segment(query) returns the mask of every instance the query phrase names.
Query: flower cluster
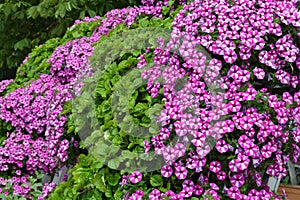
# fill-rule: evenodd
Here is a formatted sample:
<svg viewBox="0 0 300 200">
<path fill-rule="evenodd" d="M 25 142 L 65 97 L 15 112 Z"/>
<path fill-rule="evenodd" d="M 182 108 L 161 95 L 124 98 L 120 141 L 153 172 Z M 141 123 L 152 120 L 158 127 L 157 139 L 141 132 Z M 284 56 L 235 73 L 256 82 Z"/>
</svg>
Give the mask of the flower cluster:
<svg viewBox="0 0 300 200">
<path fill-rule="evenodd" d="M 25 195 L 33 188 L 26 186 L 25 189 L 19 185 L 21 176 L 25 174 L 34 174 L 35 171 L 40 170 L 47 172 L 54 172 L 60 162 L 64 162 L 68 159 L 68 155 L 67 151 L 69 147 L 69 141 L 61 139 L 64 133 L 64 126 L 66 122 L 66 116 L 60 116 L 63 103 L 69 101 L 71 98 L 67 85 L 60 85 L 55 82 L 50 75 L 41 75 L 40 79 L 32 83 L 24 88 L 20 88 L 0 98 L 0 117 L 3 121 L 12 126 L 12 130 L 6 133 L 8 137 L 2 143 L 3 147 L 0 147 L 0 156 L 1 164 L 0 171 L 10 173 L 14 191 L 15 194 L 21 195 Z"/>
<path fill-rule="evenodd" d="M 37 199 L 40 200 L 41 200 L 47 197 L 49 194 L 50 193 L 54 190 L 55 186 L 55 184 L 53 183 L 46 183 L 43 188 L 42 192 L 42 196 Z"/>
<path fill-rule="evenodd" d="M 148 90 L 154 98 L 160 88 L 164 89 L 165 108 L 158 119 L 162 126 L 159 135 L 152 137 L 150 146 L 147 141 L 147 153 L 152 146 L 155 152 L 162 155 L 167 165 L 163 166 L 161 170 L 162 176 L 168 178 L 175 176 L 179 182 L 184 180 L 181 192 L 175 191 L 170 199 L 179 199 L 202 195 L 211 195 L 215 199 L 220 199 L 224 195 L 232 199 L 242 198 L 247 199 L 254 197 L 279 198 L 269 190 L 262 177 L 262 171 L 271 176 L 281 178 L 287 175 L 286 164 L 292 158 L 296 163 L 300 157 L 299 146 L 299 83 L 299 48 L 297 30 L 300 12 L 297 6 L 297 1 L 247 1 L 239 0 L 233 4 L 225 1 L 195 1 L 181 9 L 173 22 L 173 29 L 172 38 L 166 42 L 165 47 L 160 46 L 153 51 L 155 67 L 145 70 L 142 77 L 148 80 Z M 177 80 L 187 76 L 187 82 L 180 90 L 176 89 Z M 213 55 L 211 60 L 196 48 L 200 45 Z M 156 189 L 152 191 L 153 199 L 158 199 L 166 194 Z M 174 135 L 178 137 L 178 143 L 174 146 L 168 144 Z M 212 147 L 208 138 L 214 138 L 216 146 Z M 288 26 L 294 33 L 287 32 L 283 26 Z M 141 59 L 140 68 L 145 65 L 145 60 Z M 164 80 L 163 84 L 158 81 L 161 76 Z M 274 84 L 274 88 L 262 88 Z M 219 85 L 219 90 L 213 87 Z M 184 184 L 187 180 L 190 184 Z"/>
<path fill-rule="evenodd" d="M 85 17 L 81 20 L 75 20 L 74 24 L 70 27 L 70 29 L 74 28 L 76 25 L 86 22 L 92 22 L 100 19 L 100 16 L 96 16 L 92 18 L 88 17 Z"/>
<path fill-rule="evenodd" d="M 1 94 L 12 81 L 13 83 L 13 79 L 9 79 L 11 80 L 4 80 L 0 82 L 0 92 Z"/>
</svg>

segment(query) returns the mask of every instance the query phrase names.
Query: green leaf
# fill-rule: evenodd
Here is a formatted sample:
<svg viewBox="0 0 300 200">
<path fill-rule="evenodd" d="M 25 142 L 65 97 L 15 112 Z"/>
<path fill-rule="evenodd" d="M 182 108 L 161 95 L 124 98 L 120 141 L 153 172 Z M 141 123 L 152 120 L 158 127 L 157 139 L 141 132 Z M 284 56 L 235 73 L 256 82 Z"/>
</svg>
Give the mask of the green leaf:
<svg viewBox="0 0 300 200">
<path fill-rule="evenodd" d="M 21 40 L 16 43 L 15 42 L 14 49 L 17 50 L 24 50 L 24 48 L 29 48 L 30 46 L 30 40 L 27 38 L 25 38 Z"/>
<path fill-rule="evenodd" d="M 108 197 L 112 197 L 112 192 L 110 187 L 109 186 L 105 192 L 105 196 Z"/>
<path fill-rule="evenodd" d="M 123 139 L 118 135 L 117 135 L 113 138 L 112 143 L 116 145 L 120 145 L 123 141 Z"/>
<path fill-rule="evenodd" d="M 150 182 L 151 186 L 156 187 L 158 186 L 162 186 L 163 184 L 163 180 L 161 175 L 152 175 L 150 178 Z"/>
<path fill-rule="evenodd" d="M 118 70 L 127 69 L 130 67 L 130 63 L 126 60 L 121 61 L 118 65 Z"/>
<path fill-rule="evenodd" d="M 122 151 L 122 157 L 124 158 L 131 159 L 139 157 L 138 156 L 138 154 L 137 153 L 126 150 Z"/>
<path fill-rule="evenodd" d="M 134 111 L 132 112 L 140 113 L 144 113 L 148 108 L 148 104 L 146 103 L 139 103 L 134 107 Z"/>
<path fill-rule="evenodd" d="M 107 180 L 110 185 L 115 186 L 119 183 L 119 180 L 121 177 L 119 173 L 114 173 L 116 174 L 109 174 L 106 176 Z"/>
<path fill-rule="evenodd" d="M 170 7 L 176 2 L 173 0 L 169 0 L 168 2 L 168 6 Z"/>
<path fill-rule="evenodd" d="M 93 171 L 97 171 L 101 168 L 102 168 L 104 163 L 100 161 L 97 159 L 96 162 L 95 160 L 91 166 L 91 168 Z"/>
<path fill-rule="evenodd" d="M 130 143 L 127 148 L 127 149 L 131 149 L 137 144 L 134 143 Z"/>
<path fill-rule="evenodd" d="M 67 11 L 71 11 L 72 9 L 72 7 L 71 2 L 65 2 L 66 4 L 66 9 Z"/>
<path fill-rule="evenodd" d="M 85 16 L 86 10 L 83 10 L 80 12 L 79 19 L 83 19 Z"/>
<path fill-rule="evenodd" d="M 74 38 L 78 38 L 82 37 L 82 33 L 81 33 L 78 31 L 74 31 L 71 33 Z"/>
<path fill-rule="evenodd" d="M 144 28 L 147 27 L 148 27 L 149 23 L 150 23 L 148 18 L 144 17 L 146 18 L 143 18 L 138 21 L 140 25 L 140 27 Z"/>
<path fill-rule="evenodd" d="M 141 49 L 136 49 L 138 50 L 134 50 L 131 52 L 133 56 L 138 57 L 141 53 Z"/>
<path fill-rule="evenodd" d="M 159 187 L 159 190 L 162 192 L 167 192 L 169 189 L 163 187 Z"/>
<path fill-rule="evenodd" d="M 118 168 L 120 163 L 119 158 L 115 158 L 108 161 L 108 167 L 112 169 L 117 169 Z"/>
<path fill-rule="evenodd" d="M 95 17 L 96 16 L 96 12 L 94 10 L 88 9 L 87 10 L 87 11 L 90 17 Z"/>
<path fill-rule="evenodd" d="M 105 178 L 103 174 L 97 174 L 94 179 L 94 184 L 98 190 L 99 189 L 101 192 L 105 192 L 106 190 Z"/>
<path fill-rule="evenodd" d="M 123 195 L 124 196 L 123 192 L 119 189 L 114 193 L 114 198 L 117 199 L 122 199 Z"/>
<path fill-rule="evenodd" d="M 100 143 L 96 143 L 95 146 L 95 150 L 93 151 L 95 154 L 96 155 L 106 156 L 109 155 L 110 150 L 110 146 L 108 146 L 108 145 L 101 142 L 102 143 L 98 142 Z"/>
<path fill-rule="evenodd" d="M 162 9 L 162 11 L 163 15 L 167 15 L 170 11 L 170 7 L 168 6 L 164 6 Z"/>
</svg>

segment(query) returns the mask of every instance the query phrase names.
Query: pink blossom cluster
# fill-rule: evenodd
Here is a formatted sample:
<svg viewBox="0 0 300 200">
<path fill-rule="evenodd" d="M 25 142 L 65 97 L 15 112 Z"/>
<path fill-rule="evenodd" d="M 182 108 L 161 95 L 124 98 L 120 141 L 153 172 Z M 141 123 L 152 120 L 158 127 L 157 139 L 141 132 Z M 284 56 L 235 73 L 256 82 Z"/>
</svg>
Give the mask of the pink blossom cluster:
<svg viewBox="0 0 300 200">
<path fill-rule="evenodd" d="M 12 181 L 14 194 L 26 196 L 32 188 L 28 183 L 24 187 L 20 185 L 27 181 L 19 178 L 25 175 L 34 174 L 35 171 L 40 170 L 51 173 L 55 170 L 60 162 L 65 162 L 68 158 L 69 141 L 63 139 L 64 131 L 64 126 L 66 122 L 66 116 L 60 116 L 63 103 L 69 101 L 71 98 L 67 85 L 57 84 L 54 80 L 51 75 L 41 75 L 40 79 L 31 83 L 23 88 L 19 88 L 3 97 L 0 97 L 0 119 L 12 126 L 12 130 L 7 133 L 7 139 L 4 140 L 0 149 L 0 161 L 1 159 L 0 171 L 11 175 L 11 179 L 7 175 L 5 178 Z"/>
<path fill-rule="evenodd" d="M 234 199 L 263 199 L 280 198 L 270 190 L 262 176 L 263 171 L 269 176 L 284 178 L 287 174 L 287 162 L 291 159 L 297 163 L 300 156 L 299 140 L 300 134 L 299 73 L 300 63 L 298 35 L 287 32 L 282 27 L 287 26 L 297 33 L 300 12 L 297 6 L 297 1 L 278 1 L 274 0 L 266 1 L 249 1 L 239 0 L 232 4 L 226 1 L 196 0 L 182 9 L 178 14 L 173 22 L 173 31 L 171 40 L 165 43 L 165 47 L 160 46 L 153 51 L 154 57 L 154 67 L 145 71 L 141 77 L 148 80 L 147 90 L 151 93 L 152 97 L 156 97 L 160 88 L 164 89 L 165 108 L 157 121 L 163 126 L 158 135 L 151 138 L 151 145 L 148 141 L 144 141 L 146 154 L 152 147 L 157 154 L 162 155 L 166 163 L 161 169 L 162 176 L 169 179 L 174 175 L 178 181 L 182 181 L 182 190 L 177 193 L 173 191 L 163 193 L 155 188 L 150 194 L 152 199 L 158 199 L 172 193 L 171 199 L 180 199 L 209 194 L 215 199 L 220 199 L 224 196 Z M 197 51 L 197 45 L 203 46 L 213 56 L 210 60 L 201 52 Z M 188 80 L 180 90 L 176 89 L 177 80 L 188 75 Z M 211 85 L 218 85 L 223 90 L 218 90 L 216 94 L 211 91 Z M 274 83 L 280 89 L 284 88 L 284 92 L 276 92 L 276 88 L 266 88 Z M 213 138 L 216 142 L 215 148 L 210 146 L 207 138 Z M 170 144 L 170 139 L 175 136 L 179 137 L 176 145 Z M 141 55 L 141 63 L 137 64 L 140 68 L 146 65 L 145 61 Z M 163 84 L 157 81 L 161 76 L 164 80 Z"/>
<path fill-rule="evenodd" d="M 10 184 L 13 184 L 12 189 L 13 187 L 14 193 L 14 195 L 24 195 L 24 196 L 28 194 L 30 190 L 31 190 L 30 185 L 27 184 L 28 180 L 28 175 L 24 176 L 18 177 L 14 177 L 10 179 L 5 179 L 1 177 L 0 179 L 0 183 L 1 187 L 5 187 L 6 186 Z M 0 191 L 2 193 L 7 196 L 8 195 L 8 191 L 3 191 L 5 190 L 1 188 Z"/>
<path fill-rule="evenodd" d="M 45 183 L 45 184 L 42 191 L 42 196 L 37 198 L 39 199 L 37 200 L 42 200 L 48 196 L 54 189 L 56 185 L 54 184 L 56 183 Z"/>
<path fill-rule="evenodd" d="M 102 17 L 98 16 L 96 16 L 92 18 L 88 17 L 85 17 L 81 20 L 75 20 L 74 24 L 70 27 L 70 29 L 74 28 L 76 25 L 86 22 L 92 22 L 100 19 Z"/>
<path fill-rule="evenodd" d="M 13 79 L 9 79 L 11 80 L 4 80 L 0 82 L 0 93 L 2 93 L 7 87 L 12 81 L 13 83 Z"/>
</svg>

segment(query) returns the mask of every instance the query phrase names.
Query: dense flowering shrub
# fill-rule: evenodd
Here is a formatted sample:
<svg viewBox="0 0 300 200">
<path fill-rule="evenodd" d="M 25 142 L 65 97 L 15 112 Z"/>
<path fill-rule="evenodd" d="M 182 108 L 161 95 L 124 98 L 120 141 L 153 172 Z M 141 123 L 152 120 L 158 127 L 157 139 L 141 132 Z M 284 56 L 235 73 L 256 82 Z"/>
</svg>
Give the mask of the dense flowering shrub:
<svg viewBox="0 0 300 200">
<path fill-rule="evenodd" d="M 3 173 L 3 187 L 2 191 L 5 195 L 9 195 L 11 191 L 8 182 L 13 185 L 12 190 L 14 196 L 19 195 L 28 198 L 32 198 L 30 191 L 35 189 L 29 183 L 28 176 L 36 171 L 42 171 L 45 173 L 53 173 L 60 165 L 68 160 L 68 150 L 72 142 L 74 147 L 78 146 L 76 141 L 69 141 L 65 139 L 64 132 L 64 127 L 66 123 L 66 116 L 62 114 L 64 103 L 68 102 L 71 98 L 72 87 L 75 82 L 77 73 L 84 68 L 83 66 L 88 64 L 88 56 L 92 55 L 93 51 L 91 44 L 99 40 L 100 36 L 107 33 L 118 24 L 123 23 L 133 23 L 135 16 L 145 13 L 158 15 L 162 7 L 147 6 L 137 9 L 130 9 L 114 10 L 108 13 L 106 18 L 101 21 L 102 26 L 96 29 L 90 37 L 80 37 L 56 49 L 47 61 L 52 65 L 48 65 L 44 62 L 41 63 L 40 71 L 46 72 L 50 71 L 50 75 L 44 74 L 40 75 L 38 79 L 28 83 L 28 77 L 36 79 L 37 73 L 36 69 L 31 69 L 31 65 L 35 65 L 45 59 L 45 55 L 40 56 L 37 52 L 48 52 L 49 48 L 41 46 L 24 61 L 21 69 L 26 71 L 19 70 L 20 75 L 17 78 L 16 83 L 24 86 L 14 90 L 10 88 L 5 92 L 6 87 L 13 81 L 11 80 L 1 82 L 1 93 L 5 94 L 0 100 L 1 111 L 0 116 L 3 121 L 3 128 L 7 137 L 2 143 L 1 152 L 1 170 Z M 45 185 L 41 197 L 46 197 L 53 188 Z M 128 15 L 126 19 L 115 21 L 114 14 L 118 14 L 122 17 Z M 71 33 L 73 37 L 77 38 L 80 34 L 76 30 Z M 63 42 L 52 39 L 57 44 Z M 96 21 L 100 17 L 95 17 L 92 21 Z M 82 22 L 75 22 L 75 25 L 80 24 Z M 14 85 L 12 88 L 19 87 Z"/>
<path fill-rule="evenodd" d="M 117 124 L 111 122 L 112 116 L 103 112 L 98 117 L 101 124 L 113 137 L 106 137 L 113 143 L 127 149 L 133 149 L 128 144 L 136 143 L 133 151 L 139 151 L 142 147 L 146 153 L 153 151 L 163 157 L 165 163 L 159 171 L 149 173 L 136 170 L 129 174 L 116 172 L 111 166 L 103 166 L 104 159 L 81 155 L 67 182 L 60 184 L 50 198 L 66 196 L 83 199 L 94 197 L 116 199 L 159 199 L 165 197 L 172 199 L 197 199 L 201 197 L 205 199 L 280 199 L 265 183 L 266 178 L 272 176 L 281 178 L 287 176 L 286 165 L 289 160 L 298 161 L 300 154 L 299 142 L 300 138 L 300 95 L 299 88 L 300 57 L 299 2 L 295 0 L 291 1 L 263 0 L 253 1 L 228 1 L 196 0 L 178 7 L 165 7 L 167 2 L 151 5 L 154 1 L 147 1 L 147 6 L 109 11 L 104 19 L 85 20 L 99 23 L 91 35 L 70 41 L 56 49 L 48 60 L 50 64 L 49 75 L 41 75 L 39 79 L 0 98 L 1 118 L 9 130 L 2 146 L 2 171 L 11 171 L 9 182 L 13 182 L 17 187 L 20 182 L 15 179 L 36 170 L 51 171 L 68 158 L 67 151 L 71 143 L 63 137 L 67 118 L 65 114 L 59 115 L 63 110 L 63 104 L 71 99 L 70 90 L 83 71 L 89 73 L 89 58 L 94 52 L 94 45 L 99 44 L 123 23 L 127 29 L 148 26 L 162 27 L 171 20 L 172 38 L 168 41 L 160 40 L 158 47 L 140 53 L 132 57 L 121 57 L 117 62 L 118 67 L 112 72 L 107 68 L 99 84 L 103 85 L 111 73 L 120 73 L 121 62 L 133 59 L 132 63 L 142 70 L 149 62 L 155 66 L 142 72 L 142 78 L 149 82 L 146 86 L 139 89 L 139 93 L 149 92 L 148 98 L 165 106 L 157 120 L 162 126 L 157 135 L 139 142 L 121 131 Z M 111 92 L 107 89 L 100 94 L 99 109 L 111 110 L 110 106 L 105 104 L 110 98 Z M 176 87 L 177 81 L 185 77 L 187 81 L 180 90 Z M 26 196 L 28 188 L 14 190 L 15 194 Z M 178 136 L 177 144 L 170 144 L 171 138 Z M 212 59 L 198 49 L 203 46 Z M 158 17 L 157 22 L 145 25 L 145 21 L 150 21 Z M 2 82 L 1 87 L 3 92 L 9 82 Z M 130 65 L 123 68 L 130 71 Z M 133 107 L 140 112 L 137 108 L 137 104 Z"/>
<path fill-rule="evenodd" d="M 204 189 L 203 194 L 211 194 L 214 199 L 219 199 L 224 195 L 232 199 L 249 199 L 253 196 L 260 197 L 264 195 L 266 199 L 275 198 L 263 181 L 263 175 L 273 176 L 281 178 L 287 175 L 286 164 L 290 158 L 297 162 L 299 157 L 299 66 L 299 11 L 296 2 L 256 1 L 239 1 L 232 4 L 224 2 L 208 1 L 195 1 L 182 9 L 175 18 L 173 22 L 173 32 L 177 35 L 177 39 L 172 40 L 166 45 L 179 47 L 174 50 L 156 49 L 154 53 L 157 66 L 165 64 L 164 61 L 170 59 L 174 63 L 181 61 L 172 53 L 177 50 L 184 60 L 181 68 L 175 64 L 170 66 L 174 75 L 170 77 L 167 69 L 151 68 L 145 77 L 149 79 L 148 90 L 153 96 L 157 95 L 159 89 L 150 77 L 162 75 L 166 84 L 163 85 L 165 98 L 165 107 L 159 120 L 164 124 L 159 135 L 151 139 L 152 145 L 157 153 L 163 154 L 167 164 L 162 169 L 162 175 L 167 178 L 174 174 L 178 180 L 190 181 L 190 186 L 184 186 L 172 199 L 188 198 L 195 195 L 194 184 L 200 184 Z M 177 146 L 164 146 L 172 134 L 191 139 L 194 147 L 188 149 L 186 156 L 180 155 Z M 205 47 L 214 57 L 208 64 L 214 66 L 214 71 L 206 70 L 205 56 L 197 56 L 193 47 L 198 44 Z M 218 75 L 222 76 L 220 85 L 227 93 L 215 95 L 207 91 L 207 86 L 210 82 L 217 81 Z M 182 73 L 190 76 L 188 82 L 182 90 L 176 92 L 175 88 L 178 77 L 182 77 Z M 217 140 L 216 147 L 212 149 L 205 141 L 209 135 Z M 178 44 L 182 32 L 189 36 L 182 39 L 184 44 Z M 186 112 L 189 107 L 195 109 L 192 115 Z M 174 124 L 174 128 L 166 129 L 170 124 Z M 154 192 L 158 198 L 160 192 Z M 223 103 L 219 98 L 224 98 Z"/>
</svg>

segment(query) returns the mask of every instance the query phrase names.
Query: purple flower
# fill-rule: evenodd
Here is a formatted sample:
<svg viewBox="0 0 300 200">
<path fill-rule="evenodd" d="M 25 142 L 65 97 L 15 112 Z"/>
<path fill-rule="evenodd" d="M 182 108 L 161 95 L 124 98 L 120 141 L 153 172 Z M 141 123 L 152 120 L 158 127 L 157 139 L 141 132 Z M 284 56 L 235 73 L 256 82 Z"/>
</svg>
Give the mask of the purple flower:
<svg viewBox="0 0 300 200">
<path fill-rule="evenodd" d="M 228 145 L 224 140 L 220 139 L 219 139 L 216 144 L 216 148 L 218 151 L 218 152 L 222 153 L 226 153 L 228 150 Z"/>
<path fill-rule="evenodd" d="M 238 188 L 233 186 L 234 187 L 229 188 L 227 192 L 228 196 L 232 199 L 237 199 L 240 195 L 241 194 L 239 189 Z"/>
<path fill-rule="evenodd" d="M 177 166 L 176 168 L 175 166 L 175 175 L 178 179 L 182 180 L 186 178 L 187 176 L 187 171 L 185 167 L 181 166 Z"/>
<path fill-rule="evenodd" d="M 226 173 L 223 171 L 219 171 L 217 174 L 217 179 L 221 181 L 224 181 L 226 178 Z"/>
<path fill-rule="evenodd" d="M 181 193 L 179 193 L 181 197 L 187 198 L 192 196 L 193 194 L 193 188 L 187 187 L 183 187 L 182 191 L 179 192 Z"/>
<path fill-rule="evenodd" d="M 231 64 L 235 62 L 237 58 L 237 55 L 234 50 L 230 49 L 227 49 L 224 53 L 224 58 L 225 62 L 229 63 Z"/>
<path fill-rule="evenodd" d="M 201 185 L 198 184 L 194 186 L 194 190 L 193 193 L 198 196 L 200 196 L 203 192 L 203 187 L 202 189 Z"/>
<path fill-rule="evenodd" d="M 249 160 L 248 156 L 246 156 L 239 154 L 236 160 L 236 167 L 240 170 L 244 170 L 248 168 L 250 162 L 250 158 Z"/>
<path fill-rule="evenodd" d="M 131 182 L 131 183 L 135 184 L 141 181 L 142 179 L 142 173 L 138 171 L 134 171 L 130 176 L 129 174 L 129 179 Z"/>
<path fill-rule="evenodd" d="M 171 176 L 173 172 L 173 170 L 171 166 L 167 165 L 166 165 L 161 168 L 161 172 L 162 176 L 167 178 Z"/>
<path fill-rule="evenodd" d="M 234 175 L 230 177 L 230 181 L 232 185 L 233 186 L 239 188 L 243 186 L 245 182 L 245 179 L 243 175 L 241 174 L 234 174 Z"/>
<path fill-rule="evenodd" d="M 212 161 L 210 164 L 210 169 L 209 167 L 210 171 L 211 171 L 215 173 L 218 173 L 222 168 L 221 164 L 219 163 L 221 162 L 216 161 Z"/>
<path fill-rule="evenodd" d="M 253 70 L 254 75 L 258 78 L 256 79 L 264 79 L 265 75 L 265 73 L 263 69 L 257 67 L 256 66 Z"/>
<path fill-rule="evenodd" d="M 153 191 L 149 193 L 149 199 L 154 200 L 159 200 L 160 195 L 161 197 L 161 192 L 159 190 L 155 189 Z"/>
</svg>

